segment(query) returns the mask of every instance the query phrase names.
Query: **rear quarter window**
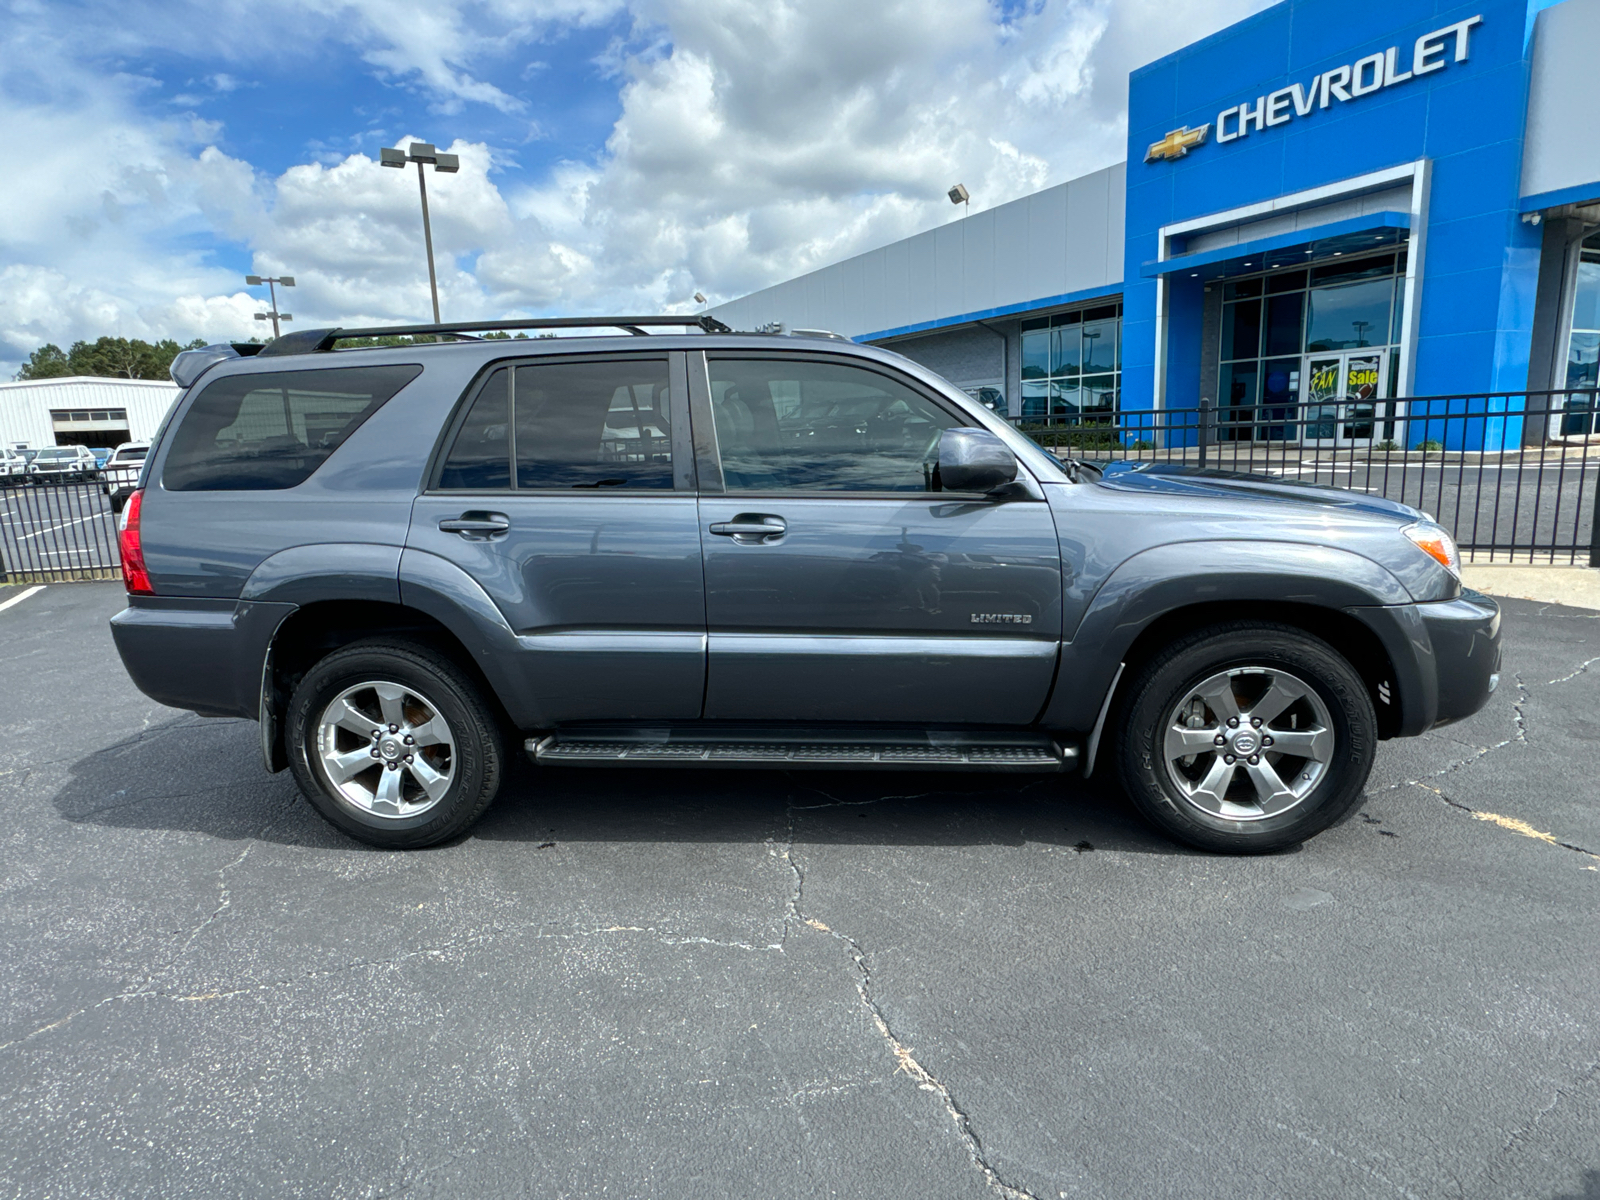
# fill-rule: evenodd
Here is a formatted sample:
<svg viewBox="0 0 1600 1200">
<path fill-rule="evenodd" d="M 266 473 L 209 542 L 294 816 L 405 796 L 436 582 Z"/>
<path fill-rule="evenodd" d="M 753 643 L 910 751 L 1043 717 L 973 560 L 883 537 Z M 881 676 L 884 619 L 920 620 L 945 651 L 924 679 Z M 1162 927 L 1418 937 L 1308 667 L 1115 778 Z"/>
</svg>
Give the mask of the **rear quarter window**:
<svg viewBox="0 0 1600 1200">
<path fill-rule="evenodd" d="M 218 378 L 205 387 L 179 423 L 163 468 L 162 484 L 168 491 L 283 490 L 304 482 L 364 421 L 422 371 L 421 365 L 407 364 L 261 373 Z"/>
</svg>

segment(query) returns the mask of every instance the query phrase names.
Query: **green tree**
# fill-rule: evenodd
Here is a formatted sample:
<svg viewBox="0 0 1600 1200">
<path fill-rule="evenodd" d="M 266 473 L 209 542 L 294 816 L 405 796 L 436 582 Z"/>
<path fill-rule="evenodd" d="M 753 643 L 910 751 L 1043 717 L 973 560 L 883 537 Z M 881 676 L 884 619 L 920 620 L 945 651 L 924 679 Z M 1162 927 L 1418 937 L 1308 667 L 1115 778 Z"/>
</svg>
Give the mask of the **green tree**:
<svg viewBox="0 0 1600 1200">
<path fill-rule="evenodd" d="M 16 374 L 17 380 L 34 380 L 68 376 L 73 374 L 68 356 L 55 344 L 47 343 L 34 351 Z"/>
</svg>

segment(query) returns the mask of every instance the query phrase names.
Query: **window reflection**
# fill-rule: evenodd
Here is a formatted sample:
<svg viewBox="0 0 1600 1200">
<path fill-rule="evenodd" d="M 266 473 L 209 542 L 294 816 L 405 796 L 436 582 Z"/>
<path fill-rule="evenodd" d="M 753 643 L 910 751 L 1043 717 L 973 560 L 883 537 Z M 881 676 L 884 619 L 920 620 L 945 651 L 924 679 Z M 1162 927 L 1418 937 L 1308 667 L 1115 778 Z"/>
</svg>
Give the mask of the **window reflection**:
<svg viewBox="0 0 1600 1200">
<path fill-rule="evenodd" d="M 1297 437 L 1295 405 L 1300 402 L 1307 354 L 1394 346 L 1399 342 L 1406 254 L 1391 251 L 1361 258 L 1343 258 L 1224 283 L 1219 353 L 1218 412 L 1220 436 L 1277 440 Z M 1398 357 L 1390 354 L 1391 369 Z"/>
<path fill-rule="evenodd" d="M 1594 233 L 1584 240 L 1575 284 L 1571 334 L 1569 340 L 1564 387 L 1593 389 L 1600 386 L 1600 233 Z M 1566 397 L 1567 414 L 1561 422 L 1561 433 L 1569 435 L 1586 435 L 1600 431 L 1600 419 L 1593 396 Z"/>
<path fill-rule="evenodd" d="M 1107 304 L 1025 321 L 1022 326 L 1022 413 L 1023 417 L 1064 419 L 1070 423 L 1102 423 L 1109 420 L 1120 390 L 1120 304 Z"/>
</svg>

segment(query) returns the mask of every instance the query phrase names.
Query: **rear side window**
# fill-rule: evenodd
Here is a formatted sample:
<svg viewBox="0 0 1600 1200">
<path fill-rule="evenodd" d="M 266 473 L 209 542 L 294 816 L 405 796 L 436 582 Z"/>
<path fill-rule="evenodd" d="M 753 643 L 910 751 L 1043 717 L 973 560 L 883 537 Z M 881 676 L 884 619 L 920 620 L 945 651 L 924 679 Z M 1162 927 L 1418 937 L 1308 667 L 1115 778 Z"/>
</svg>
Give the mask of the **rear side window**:
<svg viewBox="0 0 1600 1200">
<path fill-rule="evenodd" d="M 442 471 L 439 486 L 446 489 L 504 489 L 510 486 L 510 448 L 509 369 L 502 368 L 494 372 L 478 395 L 457 433 Z"/>
<path fill-rule="evenodd" d="M 421 365 L 409 364 L 253 374 L 219 378 L 207 386 L 189 409 L 176 430 L 163 470 L 162 485 L 170 491 L 281 490 L 303 483 L 367 418 L 421 372 Z"/>
<path fill-rule="evenodd" d="M 668 374 L 666 359 L 531 364 L 497 370 L 487 381 L 461 423 L 441 470 L 440 489 L 671 489 L 673 485 Z"/>
</svg>

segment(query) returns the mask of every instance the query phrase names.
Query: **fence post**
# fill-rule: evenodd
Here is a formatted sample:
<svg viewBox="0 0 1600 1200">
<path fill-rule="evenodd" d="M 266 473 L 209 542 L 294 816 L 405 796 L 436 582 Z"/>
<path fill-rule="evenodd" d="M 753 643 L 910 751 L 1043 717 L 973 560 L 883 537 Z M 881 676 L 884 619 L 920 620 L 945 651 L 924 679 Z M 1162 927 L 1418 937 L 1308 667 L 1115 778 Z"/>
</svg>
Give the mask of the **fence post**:
<svg viewBox="0 0 1600 1200">
<path fill-rule="evenodd" d="M 1211 429 L 1214 412 L 1213 403 L 1209 397 L 1202 397 L 1199 402 L 1198 439 L 1199 455 L 1199 467 L 1203 469 L 1207 466 L 1208 448 L 1211 437 Z"/>
</svg>

